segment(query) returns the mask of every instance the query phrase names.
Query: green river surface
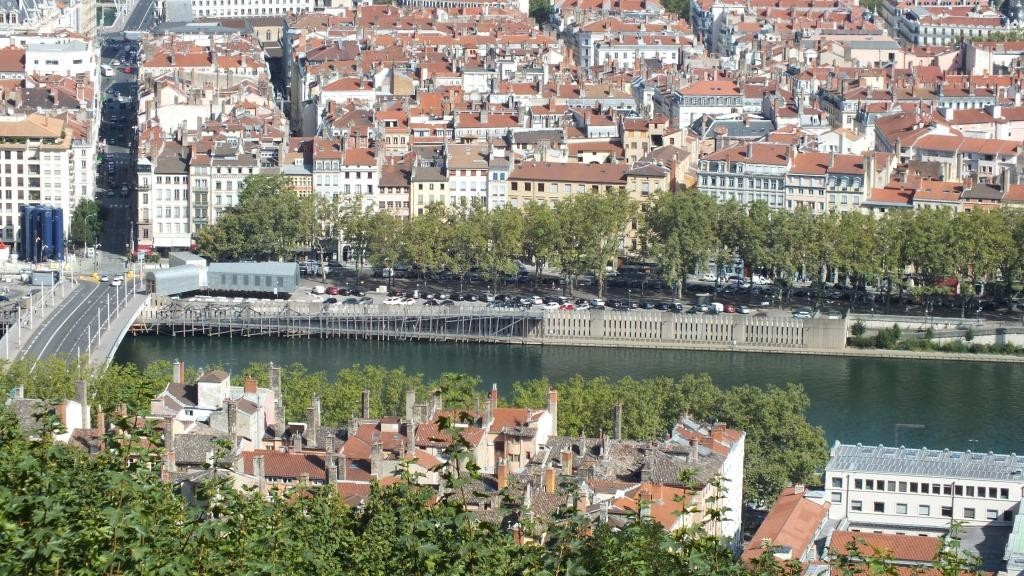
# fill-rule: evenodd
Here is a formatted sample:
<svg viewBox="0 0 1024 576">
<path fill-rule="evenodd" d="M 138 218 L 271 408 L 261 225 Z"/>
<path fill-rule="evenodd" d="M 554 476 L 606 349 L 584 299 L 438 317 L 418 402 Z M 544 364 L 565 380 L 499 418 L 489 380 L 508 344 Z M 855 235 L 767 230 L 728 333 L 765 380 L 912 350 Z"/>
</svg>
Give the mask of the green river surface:
<svg viewBox="0 0 1024 576">
<path fill-rule="evenodd" d="M 164 336 L 126 337 L 114 360 L 144 365 L 154 360 L 179 358 L 190 366 L 219 364 L 238 371 L 252 362 L 303 363 L 310 369 L 333 373 L 357 363 L 403 368 L 431 379 L 444 371 L 478 374 L 488 389 L 493 381 L 506 393 L 514 382 L 546 376 L 554 382 L 574 375 L 639 378 L 662 375 L 675 376 L 687 373 L 709 373 L 719 386 L 802 383 L 811 401 L 809 421 L 823 427 L 830 442 L 893 444 L 898 424 L 924 424 L 925 428 L 899 427 L 900 445 L 1001 452 L 1024 450 L 1024 364 L 724 352 L 482 344 L 458 344 L 327 339 L 217 338 L 175 338 Z"/>
</svg>

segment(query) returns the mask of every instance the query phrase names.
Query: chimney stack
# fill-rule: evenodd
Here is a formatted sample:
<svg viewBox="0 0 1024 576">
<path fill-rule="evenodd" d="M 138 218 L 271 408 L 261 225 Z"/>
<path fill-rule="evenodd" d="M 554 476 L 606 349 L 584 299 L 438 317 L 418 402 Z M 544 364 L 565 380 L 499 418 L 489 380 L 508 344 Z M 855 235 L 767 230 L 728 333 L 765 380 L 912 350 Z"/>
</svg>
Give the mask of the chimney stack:
<svg viewBox="0 0 1024 576">
<path fill-rule="evenodd" d="M 80 380 L 75 382 L 76 398 L 77 402 L 80 404 L 81 414 L 81 429 L 90 429 L 91 427 L 90 409 L 89 405 L 88 390 L 89 387 L 87 382 L 83 380 Z"/>
<path fill-rule="evenodd" d="M 312 399 L 311 414 L 311 420 L 309 424 L 311 428 L 311 444 L 314 448 L 319 447 L 319 435 L 321 428 L 321 399 L 319 395 L 314 395 Z"/>
<path fill-rule="evenodd" d="M 97 408 L 95 422 L 95 428 L 96 432 L 100 434 L 104 434 L 106 430 L 105 423 L 105 415 L 102 406 L 98 404 Z"/>
<path fill-rule="evenodd" d="M 498 392 L 496 383 L 492 383 L 492 387 L 489 396 L 489 401 L 490 407 L 492 414 L 498 405 Z"/>
<path fill-rule="evenodd" d="M 415 422 L 415 417 L 414 410 L 416 398 L 416 394 L 414 389 L 411 388 L 406 390 L 405 399 L 405 417 L 407 422 L 411 427 Z"/>
<path fill-rule="evenodd" d="M 552 427 L 551 436 L 558 436 L 558 391 L 554 389 L 549 389 L 548 394 L 548 411 L 551 415 Z"/>
<path fill-rule="evenodd" d="M 252 461 L 253 471 L 253 475 L 256 477 L 258 490 L 261 495 L 265 495 L 267 492 L 264 457 L 262 456 L 255 456 Z"/>
<path fill-rule="evenodd" d="M 343 453 L 338 455 L 337 460 L 337 471 L 338 477 L 341 482 L 346 480 L 347 469 L 348 465 L 346 456 Z"/>
<path fill-rule="evenodd" d="M 174 429 L 174 419 L 170 416 L 164 416 L 164 437 L 165 459 L 165 470 L 168 472 L 176 472 L 175 434 Z"/>
<path fill-rule="evenodd" d="M 245 394 L 257 394 L 258 381 L 251 376 L 245 378 L 243 386 Z"/>
<path fill-rule="evenodd" d="M 382 478 L 383 472 L 383 447 L 379 431 L 374 431 L 372 436 L 371 451 L 371 467 L 370 476 L 379 480 Z"/>
<path fill-rule="evenodd" d="M 616 403 L 614 410 L 614 440 L 619 441 L 622 439 L 622 427 L 623 407 L 623 403 Z"/>
<path fill-rule="evenodd" d="M 438 390 L 433 391 L 431 398 L 431 417 L 435 416 L 443 410 L 443 398 L 441 390 L 437 389 Z"/>
<path fill-rule="evenodd" d="M 691 439 L 689 442 L 689 451 L 687 459 L 688 462 L 697 462 L 699 455 L 699 445 L 697 439 Z"/>
<path fill-rule="evenodd" d="M 508 468 L 504 458 L 499 458 L 496 471 L 497 485 L 498 490 L 504 490 L 507 486 Z"/>
<path fill-rule="evenodd" d="M 281 384 L 280 368 L 271 362 L 268 372 L 268 383 L 274 396 L 274 416 L 275 420 L 274 427 L 275 439 L 282 439 L 286 428 L 286 421 Z"/>
<path fill-rule="evenodd" d="M 641 482 L 652 482 L 652 465 L 651 467 L 652 453 L 649 448 L 644 457 L 643 466 L 641 470 Z"/>
<path fill-rule="evenodd" d="M 332 485 L 336 484 L 338 480 L 338 471 L 336 465 L 334 450 L 334 437 L 329 435 L 325 439 L 325 460 L 328 483 Z"/>
<path fill-rule="evenodd" d="M 229 399 L 226 403 L 227 433 L 234 436 L 237 432 L 237 401 Z"/>
<path fill-rule="evenodd" d="M 185 367 L 184 363 L 177 359 L 176 358 L 172 364 L 172 383 L 177 384 L 184 384 Z"/>
<path fill-rule="evenodd" d="M 563 475 L 570 476 L 573 474 L 573 455 L 571 449 L 563 449 L 560 454 L 560 459 Z"/>
<path fill-rule="evenodd" d="M 714 440 L 719 442 L 724 440 L 724 433 L 726 428 L 726 424 L 722 422 L 715 422 L 711 428 L 711 435 Z"/>
<path fill-rule="evenodd" d="M 370 419 L 370 391 L 367 389 L 363 389 L 361 395 L 361 414 L 363 419 Z"/>
<path fill-rule="evenodd" d="M 303 447 L 303 443 L 302 434 L 297 430 L 299 429 L 294 429 L 292 433 L 292 450 L 295 452 L 301 452 Z"/>
<path fill-rule="evenodd" d="M 544 487 L 546 493 L 554 493 L 556 486 L 556 472 L 554 468 L 549 464 L 544 470 Z"/>
</svg>

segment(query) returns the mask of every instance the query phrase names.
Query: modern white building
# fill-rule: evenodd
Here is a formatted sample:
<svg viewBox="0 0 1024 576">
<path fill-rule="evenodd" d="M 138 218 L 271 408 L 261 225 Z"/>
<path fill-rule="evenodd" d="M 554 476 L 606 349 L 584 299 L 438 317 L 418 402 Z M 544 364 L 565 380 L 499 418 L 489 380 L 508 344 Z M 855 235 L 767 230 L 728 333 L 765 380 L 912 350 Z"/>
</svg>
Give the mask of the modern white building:
<svg viewBox="0 0 1024 576">
<path fill-rule="evenodd" d="M 164 253 L 173 249 L 191 247 L 191 234 L 189 214 L 189 170 L 185 161 L 178 154 L 164 154 L 156 157 L 156 163 L 147 170 L 148 159 L 139 160 L 140 168 L 138 176 L 138 243 L 140 248 L 145 247 Z"/>
<path fill-rule="evenodd" d="M 825 475 L 825 488 L 830 505 L 829 515 L 833 520 L 845 519 L 855 529 L 894 533 L 934 535 L 948 530 L 953 520 L 967 526 L 1012 525 L 1024 493 L 1024 459 L 1016 455 L 881 446 L 845 445 L 838 442 L 832 448 Z"/>
</svg>

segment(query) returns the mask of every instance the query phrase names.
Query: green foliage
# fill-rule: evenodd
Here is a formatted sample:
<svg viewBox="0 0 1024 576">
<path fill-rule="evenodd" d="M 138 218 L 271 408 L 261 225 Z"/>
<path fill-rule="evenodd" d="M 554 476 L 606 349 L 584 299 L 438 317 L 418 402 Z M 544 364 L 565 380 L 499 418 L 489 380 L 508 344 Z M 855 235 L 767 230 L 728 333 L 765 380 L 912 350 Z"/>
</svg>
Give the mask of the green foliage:
<svg viewBox="0 0 1024 576">
<path fill-rule="evenodd" d="M 359 508 L 346 507 L 336 490 L 302 484 L 266 499 L 250 490 L 235 490 L 226 471 L 218 471 L 198 486 L 199 506 L 189 507 L 160 476 L 159 438 L 148 429 L 107 435 L 105 450 L 91 456 L 72 446 L 54 443 L 49 432 L 32 441 L 23 437 L 7 410 L 0 410 L 0 537 L 0 574 L 140 574 L 229 576 L 237 574 L 496 575 L 638 575 L 675 574 L 687 576 L 789 576 L 772 562 L 758 562 L 749 568 L 736 561 L 725 544 L 708 534 L 703 521 L 671 534 L 644 517 L 620 529 L 594 524 L 566 508 L 541 542 L 516 543 L 510 530 L 478 519 L 465 508 L 458 481 L 475 476 L 473 468 L 441 473 L 454 483 L 435 501 L 433 492 L 404 481 L 372 488 L 369 499 Z M 448 462 L 461 462 L 466 449 L 454 444 Z M 535 524 L 524 518 L 523 529 L 529 535 Z M 51 418 L 46 429 L 56 431 Z"/>
<path fill-rule="evenodd" d="M 567 435 L 608 433 L 614 429 L 614 405 L 623 403 L 623 437 L 638 439 L 662 438 L 684 412 L 702 421 L 721 421 L 747 432 L 746 451 L 745 496 L 750 502 L 763 503 L 772 502 L 782 488 L 793 482 L 813 482 L 817 471 L 827 460 L 827 447 L 822 430 L 807 423 L 804 415 L 810 402 L 800 386 L 759 388 L 747 386 L 725 390 L 715 387 L 709 376 L 686 375 L 678 380 L 666 377 L 638 380 L 628 378 L 615 382 L 602 378 L 573 377 L 566 381 L 553 384 L 544 379 L 514 384 L 511 402 L 518 406 L 545 406 L 549 386 L 559 391 L 559 434 Z"/>
<path fill-rule="evenodd" d="M 974 341 L 973 340 L 975 336 L 974 332 L 972 328 L 969 328 L 965 331 L 964 336 L 964 340 L 968 342 Z"/>
<path fill-rule="evenodd" d="M 676 286 L 677 297 L 681 297 L 682 289 L 686 276 L 703 266 L 711 256 L 716 248 L 715 221 L 709 216 L 715 212 L 714 200 L 707 195 L 691 189 L 675 193 L 657 193 L 653 205 L 645 214 L 646 241 L 651 248 L 652 255 L 661 266 L 662 275 L 667 283 Z"/>
<path fill-rule="evenodd" d="M 570 286 L 574 286 L 577 277 L 592 270 L 597 276 L 599 298 L 603 295 L 607 266 L 620 251 L 628 225 L 637 213 L 638 206 L 623 189 L 605 192 L 596 190 L 572 195 L 555 205 L 554 212 L 558 231 L 555 252 L 563 273 L 569 278 Z"/>
<path fill-rule="evenodd" d="M 309 245 L 319 227 L 316 216 L 316 206 L 312 197 L 299 197 L 291 188 L 287 178 L 280 176 L 257 175 L 246 178 L 243 188 L 239 194 L 238 204 L 226 209 L 219 215 L 217 223 L 200 229 L 197 235 L 200 253 L 213 261 L 237 260 L 241 258 L 266 259 L 292 259 L 296 250 Z"/>
<path fill-rule="evenodd" d="M 885 328 L 878 331 L 875 338 L 875 347 L 883 349 L 895 349 L 900 341 L 901 334 L 901 330 L 897 323 L 890 328 Z"/>
<path fill-rule="evenodd" d="M 934 337 L 934 330 L 930 327 L 928 328 L 927 328 L 923 337 L 924 339 L 929 341 L 933 339 Z"/>
<path fill-rule="evenodd" d="M 550 0 L 530 0 L 529 5 L 529 15 L 540 24 L 549 23 L 552 10 L 552 6 Z"/>
<path fill-rule="evenodd" d="M 76 206 L 71 218 L 68 234 L 69 240 L 74 243 L 79 243 L 87 245 L 96 245 L 105 215 L 101 214 L 101 206 L 93 199 L 82 199 Z"/>
<path fill-rule="evenodd" d="M 865 334 L 866 330 L 866 326 L 862 321 L 858 320 L 851 327 L 851 334 L 855 337 L 861 337 Z"/>
</svg>

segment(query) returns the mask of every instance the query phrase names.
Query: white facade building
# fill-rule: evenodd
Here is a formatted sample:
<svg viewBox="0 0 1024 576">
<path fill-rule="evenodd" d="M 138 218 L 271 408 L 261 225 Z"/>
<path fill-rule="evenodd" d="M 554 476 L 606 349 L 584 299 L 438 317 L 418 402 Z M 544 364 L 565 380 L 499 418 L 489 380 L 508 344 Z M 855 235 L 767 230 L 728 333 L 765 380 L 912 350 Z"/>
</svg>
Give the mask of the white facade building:
<svg viewBox="0 0 1024 576">
<path fill-rule="evenodd" d="M 835 442 L 826 471 L 825 488 L 830 505 L 829 516 L 833 519 L 845 519 L 855 528 L 897 533 L 932 534 L 946 531 L 954 520 L 966 526 L 1011 525 L 1024 495 L 1024 460 L 1015 454 L 1011 455 L 877 446 L 845 445 Z"/>
<path fill-rule="evenodd" d="M 243 0 L 191 0 L 191 10 L 193 17 L 236 17 L 259 16 L 278 16 L 312 12 L 318 3 L 313 0 L 271 0 L 259 3 L 247 2 Z"/>
<path fill-rule="evenodd" d="M 143 169 L 139 171 L 138 184 L 138 205 L 139 245 L 165 251 L 171 249 L 191 247 L 191 232 L 189 214 L 189 179 L 188 168 L 182 160 L 175 156 L 160 156 L 151 172 Z M 142 169 L 143 160 L 139 160 Z"/>
</svg>

